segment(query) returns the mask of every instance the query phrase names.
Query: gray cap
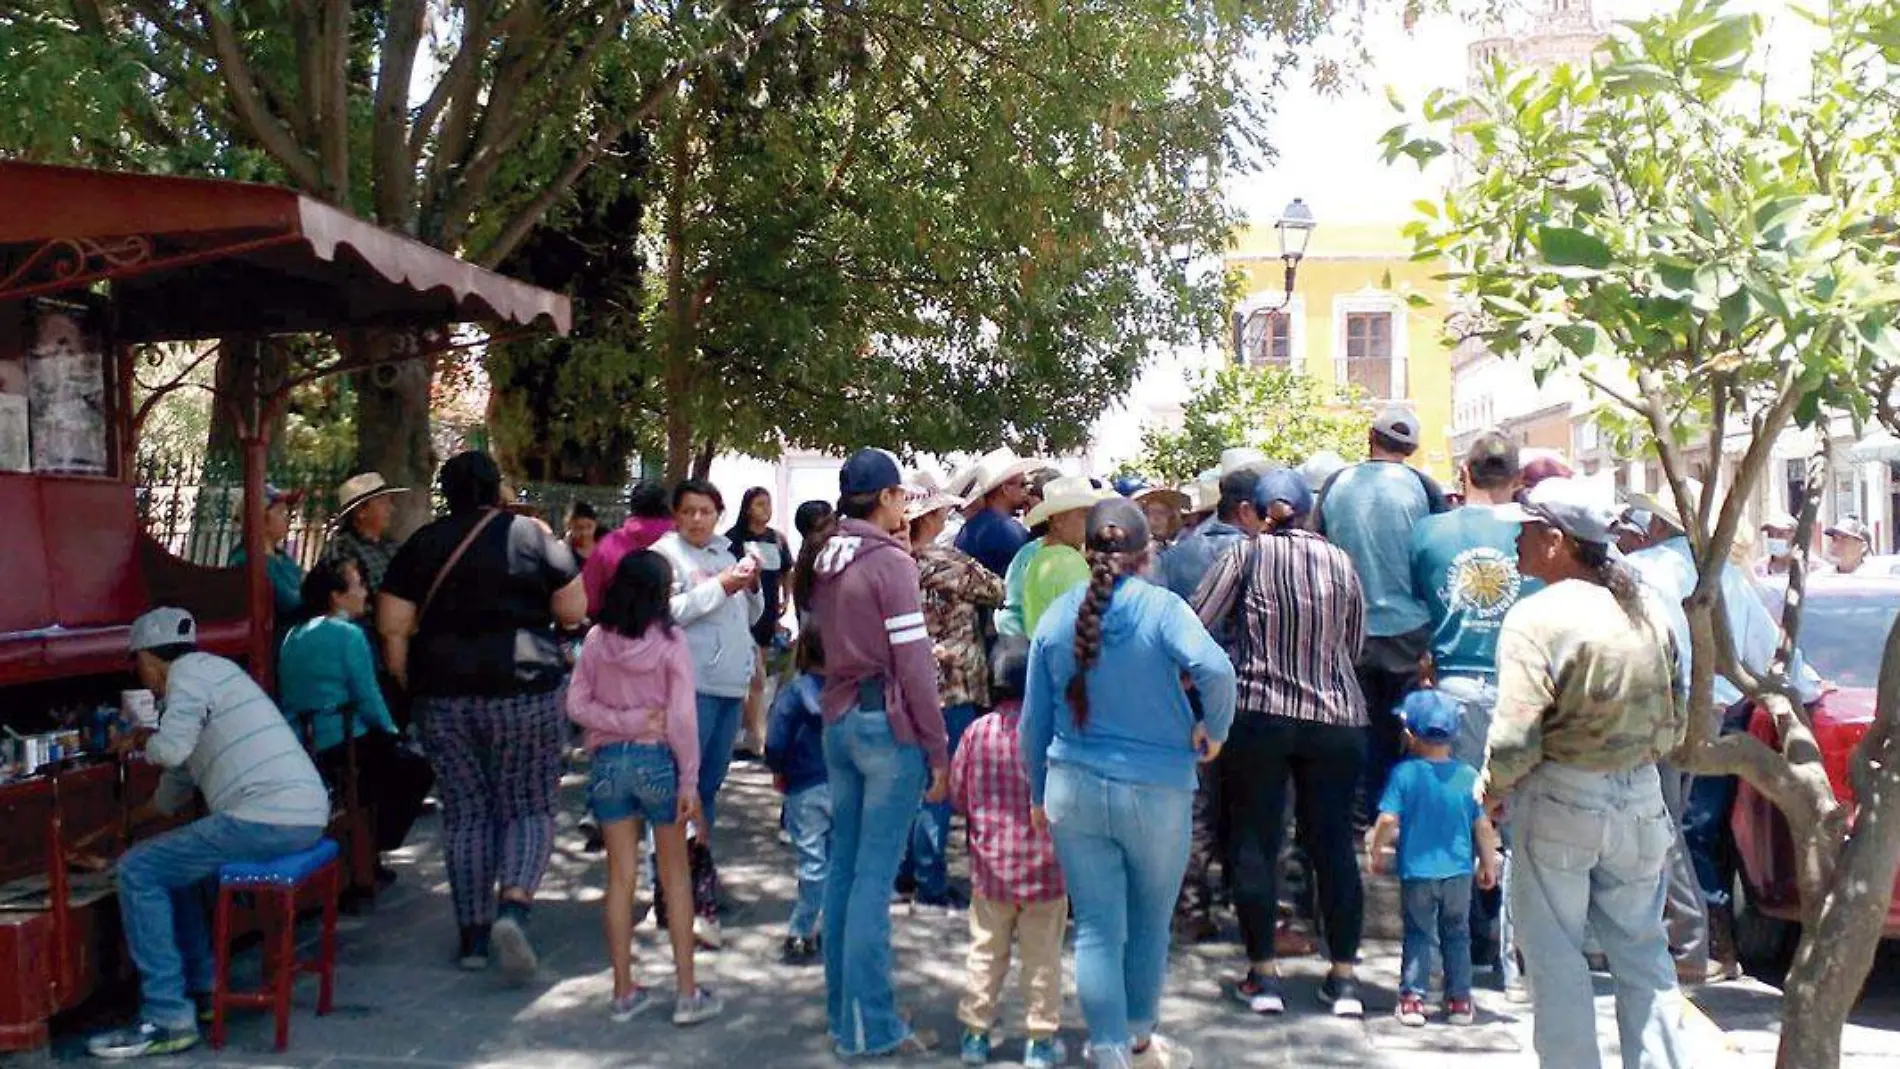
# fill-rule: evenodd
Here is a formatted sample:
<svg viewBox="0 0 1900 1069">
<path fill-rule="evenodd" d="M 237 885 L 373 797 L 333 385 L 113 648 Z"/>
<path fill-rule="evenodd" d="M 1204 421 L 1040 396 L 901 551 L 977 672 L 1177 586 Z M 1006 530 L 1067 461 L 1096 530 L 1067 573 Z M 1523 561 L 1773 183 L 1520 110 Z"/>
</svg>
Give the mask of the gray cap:
<svg viewBox="0 0 1900 1069">
<path fill-rule="evenodd" d="M 1419 420 L 1413 412 L 1401 405 L 1389 405 L 1378 413 L 1372 423 L 1372 429 L 1395 443 L 1415 450 L 1419 444 Z"/>
<path fill-rule="evenodd" d="M 1558 477 L 1544 480 L 1521 496 L 1518 503 L 1499 510 L 1496 516 L 1508 522 L 1545 524 L 1555 528 L 1577 541 L 1608 545 L 1614 541 L 1620 512 L 1605 490 L 1587 480 Z"/>
<path fill-rule="evenodd" d="M 1869 534 L 1866 527 L 1858 517 L 1849 516 L 1825 528 L 1824 534 L 1828 537 L 1842 537 L 1858 540 L 1864 543 L 1870 543 Z"/>
<path fill-rule="evenodd" d="M 186 610 L 174 607 L 161 607 L 146 612 L 134 621 L 130 628 L 129 651 L 134 652 L 178 644 L 196 646 L 197 628 L 193 616 Z"/>
</svg>

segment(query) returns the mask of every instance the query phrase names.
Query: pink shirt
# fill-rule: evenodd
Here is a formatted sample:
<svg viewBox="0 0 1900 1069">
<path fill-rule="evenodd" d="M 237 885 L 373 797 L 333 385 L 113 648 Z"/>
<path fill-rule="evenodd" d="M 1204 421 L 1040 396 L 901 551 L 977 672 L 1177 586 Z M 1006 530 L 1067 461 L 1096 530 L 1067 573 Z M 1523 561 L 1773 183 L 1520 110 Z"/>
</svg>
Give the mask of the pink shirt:
<svg viewBox="0 0 1900 1069">
<path fill-rule="evenodd" d="M 700 758 L 691 654 L 679 629 L 652 627 L 640 638 L 630 638 L 598 625 L 588 633 L 567 690 L 568 717 L 586 730 L 584 745 L 590 752 L 615 743 L 665 743 L 674 754 L 680 791 L 696 791 Z"/>
<path fill-rule="evenodd" d="M 649 548 L 661 537 L 673 529 L 672 519 L 629 517 L 622 525 L 600 538 L 583 566 L 581 575 L 590 617 L 599 617 L 607 589 L 621 560 L 630 553 Z"/>
</svg>

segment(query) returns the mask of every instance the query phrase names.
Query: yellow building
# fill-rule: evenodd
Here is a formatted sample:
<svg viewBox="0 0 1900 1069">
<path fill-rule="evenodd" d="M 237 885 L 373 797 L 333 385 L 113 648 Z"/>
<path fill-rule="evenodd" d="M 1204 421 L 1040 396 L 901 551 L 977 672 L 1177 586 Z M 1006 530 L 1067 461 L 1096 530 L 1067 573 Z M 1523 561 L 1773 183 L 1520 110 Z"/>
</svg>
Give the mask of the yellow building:
<svg viewBox="0 0 1900 1069">
<path fill-rule="evenodd" d="M 1354 382 L 1376 402 L 1398 401 L 1415 410 L 1422 426 L 1421 447 L 1412 462 L 1448 484 L 1457 469 L 1449 447 L 1452 413 L 1451 351 L 1444 345 L 1443 323 L 1449 306 L 1447 286 L 1433 278 L 1442 268 L 1410 260 L 1411 243 L 1400 234 L 1398 226 L 1319 224 L 1298 270 L 1291 303 L 1279 314 L 1263 312 L 1284 300 L 1284 274 L 1277 231 L 1269 224 L 1241 230 L 1227 258 L 1228 268 L 1242 276 L 1242 297 L 1234 312 L 1229 357 L 1256 364 L 1279 363 L 1328 383 Z M 1407 298 L 1416 294 L 1429 299 L 1426 307 L 1410 307 Z"/>
</svg>

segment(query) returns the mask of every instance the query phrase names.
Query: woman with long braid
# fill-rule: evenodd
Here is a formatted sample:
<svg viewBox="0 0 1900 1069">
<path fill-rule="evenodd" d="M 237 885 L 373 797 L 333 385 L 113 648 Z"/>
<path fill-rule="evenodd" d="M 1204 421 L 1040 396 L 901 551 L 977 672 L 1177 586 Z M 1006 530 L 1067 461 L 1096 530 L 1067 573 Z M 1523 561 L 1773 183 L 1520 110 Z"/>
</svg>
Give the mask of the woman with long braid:
<svg viewBox="0 0 1900 1069">
<path fill-rule="evenodd" d="M 1542 1067 L 1569 1069 L 1600 1065 L 1591 981 L 1583 956 L 1586 933 L 1594 934 L 1612 969 L 1623 1065 L 1645 1069 L 1676 1069 L 1687 1064 L 1680 993 L 1662 918 L 1667 883 L 1660 877 L 1676 835 L 1655 762 L 1681 744 L 1688 723 L 1677 676 L 1676 645 L 1663 606 L 1611 552 L 1618 512 L 1606 495 L 1579 479 L 1553 478 L 1537 484 L 1507 518 L 1523 524 L 1517 543 L 1519 571 L 1548 585 L 1514 605 L 1503 620 L 1498 643 L 1499 694 L 1480 782 L 1488 808 L 1509 802 L 1515 848 L 1508 894 L 1535 1006 L 1534 1044 Z"/>
<path fill-rule="evenodd" d="M 1235 678 L 1229 659 L 1180 597 L 1141 578 L 1153 555 L 1148 527 L 1140 506 L 1118 496 L 1090 508 L 1085 539 L 1091 580 L 1051 602 L 1034 637 L 1020 740 L 1031 789 L 1032 821 L 1050 830 L 1076 913 L 1076 982 L 1096 1065 L 1110 1069 L 1182 1069 L 1192 1063 L 1191 1052 L 1156 1034 L 1159 998 L 1166 978 L 1171 916 L 1187 861 L 1196 762 L 1215 758 L 1233 718 Z M 1201 719 L 1197 721 L 1179 681 L 1185 671 L 1201 694 Z"/>
</svg>

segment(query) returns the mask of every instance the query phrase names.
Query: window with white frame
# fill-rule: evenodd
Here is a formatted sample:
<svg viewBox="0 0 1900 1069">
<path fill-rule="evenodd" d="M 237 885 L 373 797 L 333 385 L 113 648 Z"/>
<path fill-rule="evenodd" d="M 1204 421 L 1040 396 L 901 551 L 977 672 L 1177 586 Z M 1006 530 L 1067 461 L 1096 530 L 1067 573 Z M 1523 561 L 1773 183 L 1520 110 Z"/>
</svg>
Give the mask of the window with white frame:
<svg viewBox="0 0 1900 1069">
<path fill-rule="evenodd" d="M 1340 381 L 1358 387 L 1374 399 L 1392 399 L 1405 397 L 1405 386 L 1395 357 L 1393 341 L 1394 317 L 1390 310 L 1347 311 L 1344 317 L 1344 333 Z"/>
</svg>

